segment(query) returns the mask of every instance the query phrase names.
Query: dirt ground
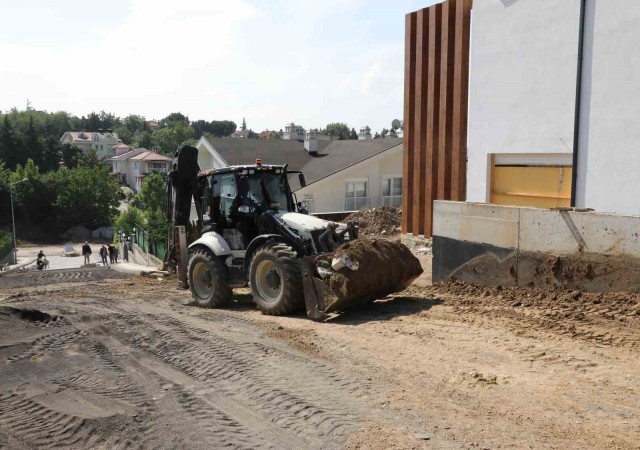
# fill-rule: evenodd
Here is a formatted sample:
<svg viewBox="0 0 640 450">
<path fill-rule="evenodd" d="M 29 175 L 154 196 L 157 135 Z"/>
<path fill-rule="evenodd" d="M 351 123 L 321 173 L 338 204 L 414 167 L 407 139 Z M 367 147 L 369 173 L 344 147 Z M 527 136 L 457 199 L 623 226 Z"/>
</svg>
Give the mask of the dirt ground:
<svg viewBox="0 0 640 450">
<path fill-rule="evenodd" d="M 425 272 L 405 293 L 351 310 L 320 324 L 300 315 L 284 317 L 263 316 L 252 306 L 248 289 L 235 290 L 234 305 L 217 311 L 194 308 L 189 293 L 176 288 L 175 281 L 124 275 L 102 268 L 7 275 L 0 280 L 0 448 L 143 448 L 347 448 L 351 449 L 422 448 L 640 448 L 640 302 L 631 294 L 589 294 L 571 291 L 474 287 L 453 283 L 431 287 L 429 255 L 420 256 Z"/>
</svg>

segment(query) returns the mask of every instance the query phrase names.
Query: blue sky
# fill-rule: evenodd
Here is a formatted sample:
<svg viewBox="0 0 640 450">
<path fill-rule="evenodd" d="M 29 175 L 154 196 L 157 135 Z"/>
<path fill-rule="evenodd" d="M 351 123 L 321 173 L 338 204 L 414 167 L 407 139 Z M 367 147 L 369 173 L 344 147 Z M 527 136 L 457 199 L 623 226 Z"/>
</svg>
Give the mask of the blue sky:
<svg viewBox="0 0 640 450">
<path fill-rule="evenodd" d="M 121 116 L 134 113 L 158 119 L 178 110 L 193 119 L 241 121 L 245 116 L 249 127 L 257 131 L 282 128 L 291 121 L 310 127 L 324 127 L 328 122 L 340 121 L 356 128 L 367 124 L 375 130 L 390 126 L 391 119 L 402 117 L 403 93 L 404 18 L 406 13 L 434 4 L 436 0 L 405 0 L 383 1 L 345 0 L 304 1 L 284 0 L 255 1 L 179 0 L 111 0 L 107 2 L 68 0 L 0 0 L 0 111 L 15 107 L 24 110 L 28 98 L 34 108 L 49 111 L 64 110 L 79 115 L 103 109 Z"/>
</svg>

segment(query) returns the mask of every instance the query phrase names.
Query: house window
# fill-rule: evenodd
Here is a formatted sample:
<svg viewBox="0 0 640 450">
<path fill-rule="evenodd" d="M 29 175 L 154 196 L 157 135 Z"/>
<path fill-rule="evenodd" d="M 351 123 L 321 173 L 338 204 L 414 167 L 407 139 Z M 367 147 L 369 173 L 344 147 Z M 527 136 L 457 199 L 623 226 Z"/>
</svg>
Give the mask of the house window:
<svg viewBox="0 0 640 450">
<path fill-rule="evenodd" d="M 149 172 L 154 172 L 167 173 L 167 165 L 164 163 L 153 162 L 149 162 L 148 165 Z"/>
<path fill-rule="evenodd" d="M 381 202 L 383 207 L 384 206 L 401 207 L 402 199 L 402 176 L 384 176 L 382 182 Z"/>
<path fill-rule="evenodd" d="M 134 170 L 139 170 L 139 163 L 140 162 L 136 161 L 134 163 Z"/>
<path fill-rule="evenodd" d="M 370 207 L 370 199 L 368 196 L 368 179 L 356 179 L 354 180 L 347 180 L 345 184 L 345 194 L 344 207 L 345 211 L 352 211 L 359 210 L 363 208 Z"/>
</svg>

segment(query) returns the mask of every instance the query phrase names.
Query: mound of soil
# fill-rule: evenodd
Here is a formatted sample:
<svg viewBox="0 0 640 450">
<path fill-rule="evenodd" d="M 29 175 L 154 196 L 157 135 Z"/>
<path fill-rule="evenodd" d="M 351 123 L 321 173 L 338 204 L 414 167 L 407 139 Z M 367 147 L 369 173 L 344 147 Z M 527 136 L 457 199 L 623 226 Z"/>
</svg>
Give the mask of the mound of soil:
<svg viewBox="0 0 640 450">
<path fill-rule="evenodd" d="M 589 253 L 561 256 L 531 252 L 516 252 L 502 260 L 491 254 L 482 255 L 464 264 L 451 274 L 451 278 L 468 283 L 487 285 L 538 287 L 548 289 L 562 288 L 579 290 L 589 292 L 614 292 L 623 291 L 640 292 L 640 260 L 628 257 L 610 256 Z"/>
<path fill-rule="evenodd" d="M 347 222 L 354 221 L 358 222 L 359 228 L 359 232 L 364 235 L 395 235 L 400 232 L 401 216 L 401 210 L 397 208 L 384 206 L 386 207 L 367 209 L 355 212 L 349 215 L 344 221 Z"/>
<path fill-rule="evenodd" d="M 334 254 L 321 254 L 315 260 L 316 266 L 330 268 L 332 259 L 344 253 L 348 255 L 351 261 L 359 265 L 358 270 L 353 270 L 345 267 L 334 273 L 325 281 L 333 293 L 325 300 L 325 305 L 332 311 L 339 311 L 351 305 L 382 298 L 405 289 L 423 272 L 420 262 L 404 244 L 383 239 L 372 239 L 360 238 L 340 246 Z"/>
</svg>

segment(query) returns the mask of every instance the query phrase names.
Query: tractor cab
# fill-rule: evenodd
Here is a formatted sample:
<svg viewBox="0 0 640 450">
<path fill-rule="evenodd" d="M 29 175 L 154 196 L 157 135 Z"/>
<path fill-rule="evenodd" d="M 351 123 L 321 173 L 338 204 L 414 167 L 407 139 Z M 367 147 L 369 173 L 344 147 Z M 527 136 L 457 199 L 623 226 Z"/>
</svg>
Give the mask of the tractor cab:
<svg viewBox="0 0 640 450">
<path fill-rule="evenodd" d="M 202 216 L 199 220 L 202 227 L 202 232 L 213 231 L 224 237 L 232 250 L 244 250 L 253 239 L 260 235 L 274 232 L 272 225 L 263 213 L 270 212 L 278 216 L 297 210 L 289 184 L 287 167 L 278 165 L 262 165 L 259 159 L 255 165 L 237 166 L 206 171 L 199 174 L 198 179 Z"/>
</svg>

